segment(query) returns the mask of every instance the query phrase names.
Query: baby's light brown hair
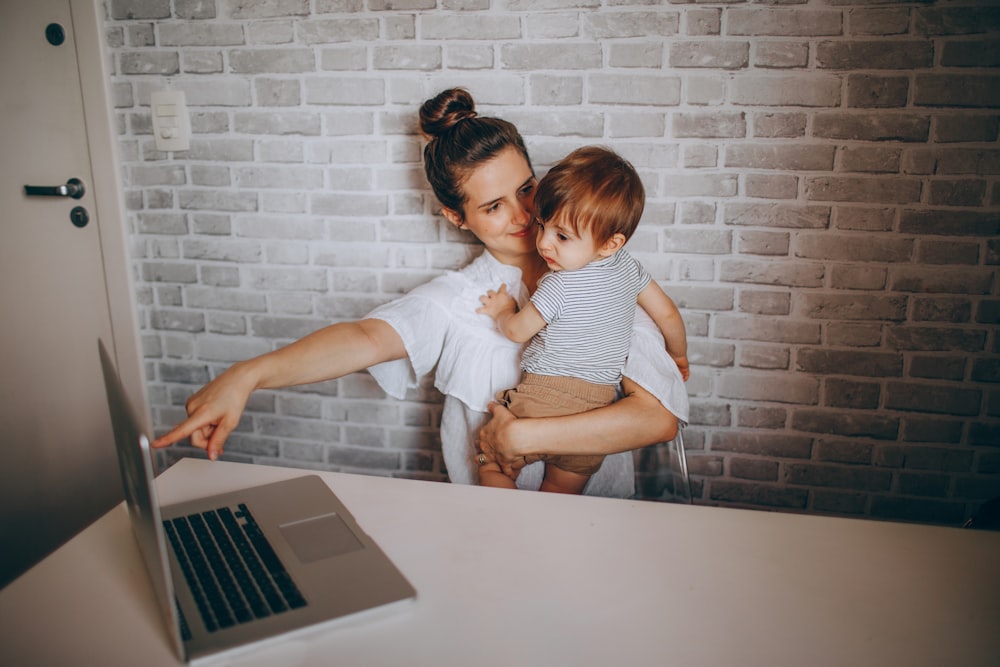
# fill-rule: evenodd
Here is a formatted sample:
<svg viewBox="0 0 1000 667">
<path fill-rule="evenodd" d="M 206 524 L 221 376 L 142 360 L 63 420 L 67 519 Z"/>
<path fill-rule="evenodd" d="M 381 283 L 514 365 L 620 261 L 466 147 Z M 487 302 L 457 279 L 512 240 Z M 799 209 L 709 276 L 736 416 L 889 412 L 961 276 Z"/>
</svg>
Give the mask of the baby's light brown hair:
<svg viewBox="0 0 1000 667">
<path fill-rule="evenodd" d="M 599 146 L 585 146 L 572 152 L 551 168 L 538 184 L 534 200 L 536 216 L 543 221 L 551 221 L 557 215 L 577 232 L 588 230 L 599 246 L 620 232 L 628 240 L 635 231 L 644 209 L 645 200 L 644 187 L 634 167 L 626 160 L 610 149 Z"/>
</svg>

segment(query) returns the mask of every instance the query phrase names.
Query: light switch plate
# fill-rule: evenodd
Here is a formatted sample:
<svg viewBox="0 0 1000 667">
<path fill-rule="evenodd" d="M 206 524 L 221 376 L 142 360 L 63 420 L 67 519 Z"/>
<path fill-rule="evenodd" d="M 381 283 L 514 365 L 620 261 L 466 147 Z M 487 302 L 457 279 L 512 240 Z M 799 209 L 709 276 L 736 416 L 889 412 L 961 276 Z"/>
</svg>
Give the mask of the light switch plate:
<svg viewBox="0 0 1000 667">
<path fill-rule="evenodd" d="M 188 150 L 190 146 L 190 122 L 187 111 L 185 93 L 176 89 L 151 92 L 151 109 L 153 130 L 156 148 L 162 151 L 177 151 Z"/>
</svg>

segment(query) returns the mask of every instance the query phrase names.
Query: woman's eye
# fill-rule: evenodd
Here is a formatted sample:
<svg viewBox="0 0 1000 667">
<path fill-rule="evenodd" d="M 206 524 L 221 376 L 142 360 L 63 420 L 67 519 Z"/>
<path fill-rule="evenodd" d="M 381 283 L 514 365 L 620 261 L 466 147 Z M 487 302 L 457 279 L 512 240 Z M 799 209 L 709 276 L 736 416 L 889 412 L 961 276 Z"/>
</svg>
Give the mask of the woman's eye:
<svg viewBox="0 0 1000 667">
<path fill-rule="evenodd" d="M 486 209 L 487 214 L 488 213 L 492 213 L 499 209 L 499 203 L 495 203 L 491 205 Z"/>
</svg>

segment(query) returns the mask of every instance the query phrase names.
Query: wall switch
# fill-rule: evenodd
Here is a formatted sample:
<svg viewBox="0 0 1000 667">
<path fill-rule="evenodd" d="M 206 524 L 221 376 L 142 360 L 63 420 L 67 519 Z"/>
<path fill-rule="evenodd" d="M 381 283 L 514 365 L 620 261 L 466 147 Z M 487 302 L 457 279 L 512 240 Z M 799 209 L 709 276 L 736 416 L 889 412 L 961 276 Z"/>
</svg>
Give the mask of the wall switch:
<svg viewBox="0 0 1000 667">
<path fill-rule="evenodd" d="M 185 95 L 183 91 L 170 90 L 151 92 L 151 108 L 153 131 L 157 150 L 165 151 L 177 151 L 188 150 L 190 146 L 190 122 L 187 111 Z"/>
</svg>

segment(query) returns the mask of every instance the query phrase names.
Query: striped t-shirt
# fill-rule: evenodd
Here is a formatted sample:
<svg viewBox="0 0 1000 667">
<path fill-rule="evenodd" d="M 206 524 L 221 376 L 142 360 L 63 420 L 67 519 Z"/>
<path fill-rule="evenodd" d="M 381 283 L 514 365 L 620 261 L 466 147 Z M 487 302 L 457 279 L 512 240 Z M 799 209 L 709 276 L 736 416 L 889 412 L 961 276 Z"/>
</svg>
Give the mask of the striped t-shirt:
<svg viewBox="0 0 1000 667">
<path fill-rule="evenodd" d="M 624 250 L 620 250 L 614 256 L 593 262 L 579 269 L 547 273 L 541 280 L 531 300 L 547 324 L 530 342 L 522 357 L 522 370 L 536 374 L 575 377 L 597 384 L 618 385 L 629 350 L 638 293 L 647 286 L 650 277 L 641 265 Z"/>
</svg>

